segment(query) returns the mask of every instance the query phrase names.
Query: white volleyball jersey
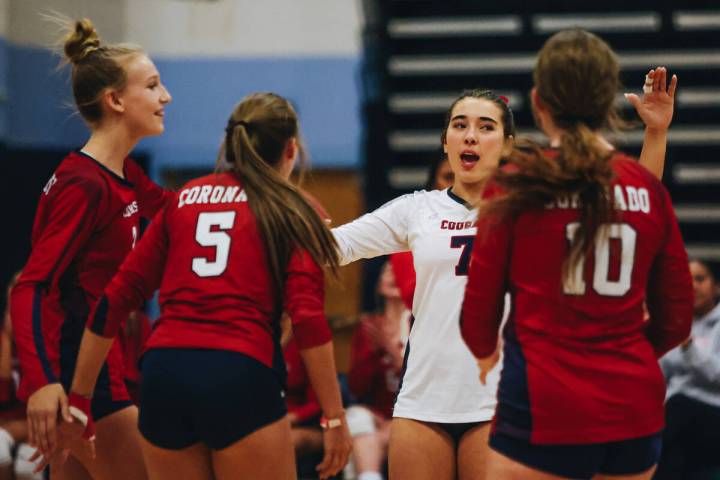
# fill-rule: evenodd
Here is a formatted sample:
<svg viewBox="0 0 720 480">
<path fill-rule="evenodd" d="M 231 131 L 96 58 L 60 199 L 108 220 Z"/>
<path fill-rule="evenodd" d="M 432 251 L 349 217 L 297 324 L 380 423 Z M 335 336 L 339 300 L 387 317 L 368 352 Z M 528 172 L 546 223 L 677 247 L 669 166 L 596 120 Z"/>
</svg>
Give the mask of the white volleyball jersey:
<svg viewBox="0 0 720 480">
<path fill-rule="evenodd" d="M 393 416 L 440 423 L 464 423 L 490 420 L 494 414 L 499 373 L 497 366 L 488 376 L 487 386 L 480 385 L 478 365 L 461 337 L 459 323 L 473 241 L 476 233 L 477 209 L 469 209 L 461 199 L 448 190 L 436 191 L 421 191 L 402 196 L 352 222 L 333 229 L 340 251 L 341 263 L 346 264 L 361 259 L 410 250 L 413 254 L 416 279 L 413 307 L 414 322 L 410 331 L 407 362 Z"/>
</svg>

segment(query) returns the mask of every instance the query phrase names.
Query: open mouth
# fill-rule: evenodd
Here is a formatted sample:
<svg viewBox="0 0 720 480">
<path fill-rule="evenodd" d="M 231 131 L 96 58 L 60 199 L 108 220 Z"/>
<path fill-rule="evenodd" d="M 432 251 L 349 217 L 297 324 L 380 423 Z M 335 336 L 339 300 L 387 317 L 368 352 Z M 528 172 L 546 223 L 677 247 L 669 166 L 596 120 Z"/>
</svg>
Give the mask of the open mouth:
<svg viewBox="0 0 720 480">
<path fill-rule="evenodd" d="M 476 164 L 479 160 L 479 155 L 471 152 L 463 152 L 460 156 L 461 164 L 464 169 L 472 169 Z"/>
</svg>

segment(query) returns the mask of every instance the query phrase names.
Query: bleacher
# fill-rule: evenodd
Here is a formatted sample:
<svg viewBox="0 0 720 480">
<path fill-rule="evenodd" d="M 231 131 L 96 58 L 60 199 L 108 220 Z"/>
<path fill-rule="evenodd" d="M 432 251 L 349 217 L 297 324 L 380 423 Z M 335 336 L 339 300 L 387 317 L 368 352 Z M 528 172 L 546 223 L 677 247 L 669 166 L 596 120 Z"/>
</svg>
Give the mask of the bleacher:
<svg viewBox="0 0 720 480">
<path fill-rule="evenodd" d="M 366 196 L 368 208 L 374 208 L 397 195 L 423 186 L 429 161 L 440 153 L 440 134 L 446 109 L 461 90 L 476 87 L 489 87 L 509 97 L 520 133 L 541 138 L 534 126 L 528 99 L 536 53 L 548 36 L 561 29 L 578 26 L 602 36 L 617 51 L 622 67 L 622 80 L 628 90 L 640 91 L 645 74 L 652 66 L 665 66 L 680 79 L 673 124 L 669 133 L 669 144 L 664 182 L 670 190 L 690 255 L 720 262 L 720 177 L 720 6 L 717 2 L 627 1 L 582 2 L 553 0 L 488 2 L 473 0 L 437 1 L 365 0 L 365 61 L 362 76 L 366 122 L 365 154 Z M 619 148 L 638 155 L 642 141 L 642 129 L 628 131 L 615 140 Z M 618 91 L 618 99 L 629 119 L 635 114 Z"/>
</svg>

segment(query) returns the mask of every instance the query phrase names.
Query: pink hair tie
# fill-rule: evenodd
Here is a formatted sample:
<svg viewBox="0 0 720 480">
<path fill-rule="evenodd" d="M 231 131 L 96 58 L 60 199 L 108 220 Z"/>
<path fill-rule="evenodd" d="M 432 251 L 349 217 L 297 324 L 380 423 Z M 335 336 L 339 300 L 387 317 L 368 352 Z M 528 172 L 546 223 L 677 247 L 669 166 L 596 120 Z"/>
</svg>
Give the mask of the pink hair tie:
<svg viewBox="0 0 720 480">
<path fill-rule="evenodd" d="M 506 97 L 502 95 L 497 96 L 506 104 L 509 104 L 509 99 Z"/>
</svg>

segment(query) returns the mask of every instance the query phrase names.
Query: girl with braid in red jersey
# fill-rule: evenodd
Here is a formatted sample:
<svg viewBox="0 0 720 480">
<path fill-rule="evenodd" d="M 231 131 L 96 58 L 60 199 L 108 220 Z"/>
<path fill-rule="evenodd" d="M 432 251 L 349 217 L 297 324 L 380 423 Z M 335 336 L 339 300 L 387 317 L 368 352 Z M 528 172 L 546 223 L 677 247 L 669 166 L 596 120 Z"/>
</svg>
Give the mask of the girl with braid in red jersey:
<svg viewBox="0 0 720 480">
<path fill-rule="evenodd" d="M 58 433 L 56 423 L 59 410 L 66 421 L 72 421 L 63 390 L 70 387 L 81 337 L 90 310 L 137 240 L 140 216 L 151 219 L 171 195 L 148 179 L 140 167 L 127 156 L 142 138 L 162 134 L 164 108 L 171 100 L 152 61 L 139 47 L 102 44 L 91 22 L 85 19 L 71 23 L 64 44 L 65 59 L 72 65 L 72 87 L 77 108 L 92 132 L 90 138 L 80 150 L 72 152 L 64 159 L 47 183 L 41 196 L 32 233 L 32 251 L 12 296 L 12 318 L 21 370 L 19 397 L 26 400 L 30 443 L 47 455 L 56 448 Z M 59 478 L 142 479 L 146 476 L 140 453 L 140 437 L 137 430 L 137 408 L 132 406 L 124 384 L 123 357 L 118 345 L 114 343 L 94 392 L 91 407 L 103 440 L 97 443 L 97 458 L 93 461 L 81 448 L 71 448 L 71 460 L 53 470 L 53 476 Z"/>
<path fill-rule="evenodd" d="M 324 314 L 324 276 L 322 266 L 338 267 L 337 247 L 327 226 L 300 190 L 288 182 L 299 148 L 297 115 L 287 100 L 267 92 L 248 96 L 239 103 L 228 121 L 222 155 L 230 169 L 193 180 L 180 189 L 174 200 L 159 214 L 108 286 L 91 314 L 82 342 L 68 403 L 88 415 L 85 438 L 93 437 L 92 415 L 87 398 L 92 394 L 103 362 L 124 319 L 160 288 L 161 314 L 148 341 L 142 361 L 139 428 L 143 438 L 143 453 L 151 479 L 228 479 L 245 478 L 274 480 L 295 478 L 294 455 L 284 395 L 285 367 L 280 342 L 282 312 L 287 312 L 291 318 L 294 337 L 323 412 L 324 458 L 317 468 L 322 480 L 338 473 L 346 464 L 351 446 L 336 375 L 331 336 Z"/>
<path fill-rule="evenodd" d="M 531 96 L 539 126 L 549 137 L 554 148 L 547 152 L 531 146 L 512 155 L 508 166 L 495 173 L 484 196 L 490 200 L 481 207 L 462 313 L 461 333 L 478 362 L 481 381 L 498 361 L 498 333 L 506 291 L 511 293 L 511 310 L 503 335 L 503 367 L 498 388 L 498 403 L 490 436 L 487 478 L 560 479 L 650 479 L 659 457 L 666 385 L 656 359 L 689 336 L 693 299 L 687 257 L 668 192 L 650 171 L 609 144 L 599 131 L 615 120 L 614 102 L 619 86 L 619 62 L 606 42 L 583 30 L 567 30 L 552 36 L 539 53 Z M 653 90 L 665 91 L 665 77 L 661 73 Z M 644 300 L 651 317 L 644 321 Z"/>
</svg>

